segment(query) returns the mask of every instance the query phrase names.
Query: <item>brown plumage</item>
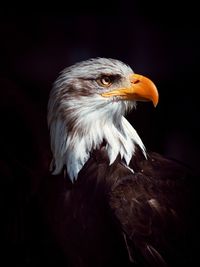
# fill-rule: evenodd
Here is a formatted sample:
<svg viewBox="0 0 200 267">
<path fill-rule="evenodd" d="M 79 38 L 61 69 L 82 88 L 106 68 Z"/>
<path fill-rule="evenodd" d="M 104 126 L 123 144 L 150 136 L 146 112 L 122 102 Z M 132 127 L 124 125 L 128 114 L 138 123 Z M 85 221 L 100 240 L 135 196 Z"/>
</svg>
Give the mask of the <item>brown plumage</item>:
<svg viewBox="0 0 200 267">
<path fill-rule="evenodd" d="M 41 196 L 46 220 L 57 243 L 65 255 L 68 266 L 190 266 L 193 262 L 192 253 L 193 243 L 192 236 L 195 226 L 193 214 L 195 207 L 191 206 L 191 193 L 188 178 L 188 171 L 179 164 L 154 153 L 148 153 L 148 161 L 140 153 L 132 160 L 130 165 L 136 169 L 135 174 L 131 174 L 129 170 L 120 162 L 119 158 L 110 166 L 104 146 L 101 149 L 92 153 L 91 157 L 80 172 L 78 180 L 73 185 L 69 179 L 63 179 L 63 175 L 47 177 Z"/>
<path fill-rule="evenodd" d="M 195 190 L 197 181 L 186 167 L 175 161 L 165 158 L 157 153 L 146 151 L 144 144 L 133 127 L 125 118 L 125 114 L 136 106 L 136 101 L 152 101 L 155 107 L 158 101 L 158 93 L 154 84 L 147 78 L 133 73 L 131 68 L 118 60 L 99 58 L 78 63 L 64 70 L 55 82 L 51 92 L 48 107 L 48 123 L 50 131 L 52 155 L 51 173 L 41 178 L 42 182 L 40 189 L 30 202 L 26 222 L 30 229 L 31 235 L 27 237 L 32 261 L 32 265 L 36 265 L 35 256 L 39 254 L 40 262 L 49 266 L 89 267 L 132 266 L 140 267 L 189 266 L 194 265 L 194 243 L 197 226 L 196 221 Z"/>
</svg>

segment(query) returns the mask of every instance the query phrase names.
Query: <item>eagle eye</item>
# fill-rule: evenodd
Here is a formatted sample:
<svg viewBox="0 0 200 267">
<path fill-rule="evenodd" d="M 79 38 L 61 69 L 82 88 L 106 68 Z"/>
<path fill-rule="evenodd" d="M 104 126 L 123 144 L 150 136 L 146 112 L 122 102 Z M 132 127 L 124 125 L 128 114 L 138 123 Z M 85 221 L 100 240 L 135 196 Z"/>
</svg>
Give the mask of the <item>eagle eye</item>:
<svg viewBox="0 0 200 267">
<path fill-rule="evenodd" d="M 108 87 L 112 84 L 113 80 L 111 76 L 105 75 L 101 77 L 97 80 L 97 81 L 99 85 L 106 87 Z"/>
</svg>

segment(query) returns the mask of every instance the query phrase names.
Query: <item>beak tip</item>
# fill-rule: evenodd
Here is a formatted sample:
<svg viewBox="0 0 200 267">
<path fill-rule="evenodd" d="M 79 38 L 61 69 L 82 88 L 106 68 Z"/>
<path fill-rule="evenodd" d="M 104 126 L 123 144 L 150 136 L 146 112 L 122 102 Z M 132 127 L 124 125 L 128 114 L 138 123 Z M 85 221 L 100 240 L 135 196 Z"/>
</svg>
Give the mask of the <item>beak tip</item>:
<svg viewBox="0 0 200 267">
<path fill-rule="evenodd" d="M 159 100 L 159 96 L 156 88 L 155 89 L 156 94 L 153 95 L 152 100 L 154 107 L 155 107 L 155 109 L 158 104 Z"/>
<path fill-rule="evenodd" d="M 154 108 L 156 108 L 158 104 L 158 101 L 153 101 Z"/>
</svg>

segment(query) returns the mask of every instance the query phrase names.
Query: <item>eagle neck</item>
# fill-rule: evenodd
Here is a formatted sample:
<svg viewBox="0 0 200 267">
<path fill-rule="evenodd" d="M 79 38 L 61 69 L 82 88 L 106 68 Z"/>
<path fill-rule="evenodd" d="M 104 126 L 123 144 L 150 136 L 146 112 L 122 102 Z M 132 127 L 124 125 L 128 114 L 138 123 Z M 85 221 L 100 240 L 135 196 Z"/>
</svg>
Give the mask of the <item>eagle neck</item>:
<svg viewBox="0 0 200 267">
<path fill-rule="evenodd" d="M 84 125 L 80 125 L 80 130 L 76 129 L 67 135 L 66 146 L 66 151 L 63 158 L 63 164 L 66 165 L 68 174 L 72 181 L 76 180 L 80 171 L 84 165 L 90 157 L 92 151 L 100 149 L 102 143 L 105 143 L 105 148 L 107 152 L 110 166 L 114 162 L 118 155 L 119 155 L 121 159 L 128 166 L 132 157 L 134 154 L 137 146 L 139 146 L 145 155 L 145 148 L 139 136 L 135 130 L 132 126 L 126 119 L 123 115 L 118 120 L 114 121 L 114 123 L 109 120 L 93 120 L 91 125 L 85 125 L 88 119 L 83 120 Z"/>
</svg>

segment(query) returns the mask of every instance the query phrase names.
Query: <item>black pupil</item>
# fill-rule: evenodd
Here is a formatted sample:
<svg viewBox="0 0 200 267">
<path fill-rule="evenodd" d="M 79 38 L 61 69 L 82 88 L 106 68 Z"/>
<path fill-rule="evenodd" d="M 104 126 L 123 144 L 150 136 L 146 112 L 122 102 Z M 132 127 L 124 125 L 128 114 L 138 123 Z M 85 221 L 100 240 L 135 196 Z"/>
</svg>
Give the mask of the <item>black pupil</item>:
<svg viewBox="0 0 200 267">
<path fill-rule="evenodd" d="M 110 84 L 110 78 L 108 77 L 104 77 L 103 80 L 103 82 L 108 84 L 109 82 Z"/>
</svg>

